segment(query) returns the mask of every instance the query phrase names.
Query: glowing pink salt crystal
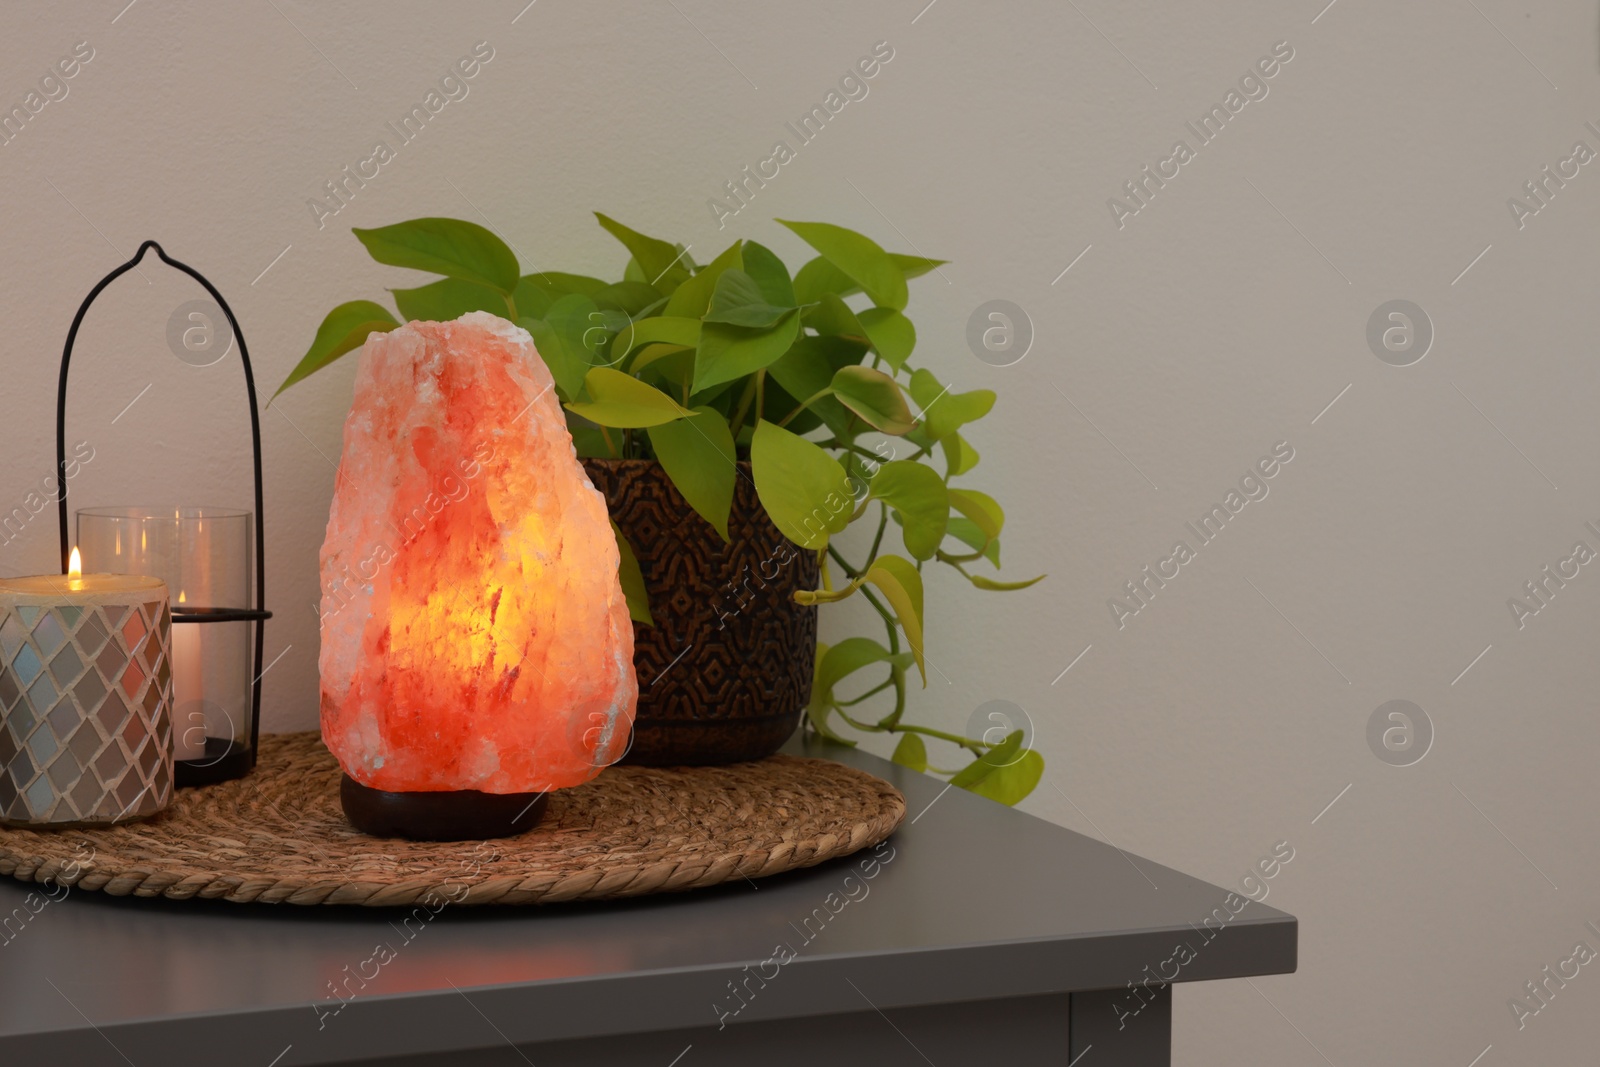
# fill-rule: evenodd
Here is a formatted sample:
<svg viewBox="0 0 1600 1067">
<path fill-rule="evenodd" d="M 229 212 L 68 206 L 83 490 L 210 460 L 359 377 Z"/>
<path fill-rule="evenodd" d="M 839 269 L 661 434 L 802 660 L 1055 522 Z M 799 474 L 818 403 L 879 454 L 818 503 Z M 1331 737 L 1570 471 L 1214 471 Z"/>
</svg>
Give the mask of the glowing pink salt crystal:
<svg viewBox="0 0 1600 1067">
<path fill-rule="evenodd" d="M 322 557 L 321 717 L 323 738 L 347 774 L 363 785 L 390 791 L 475 790 L 492 793 L 533 792 L 583 783 L 623 753 L 637 702 L 632 627 L 618 579 L 618 553 L 604 501 L 580 466 L 548 371 L 526 331 L 488 313 L 475 312 L 448 323 L 416 322 L 367 339 L 360 361 Z"/>
</svg>

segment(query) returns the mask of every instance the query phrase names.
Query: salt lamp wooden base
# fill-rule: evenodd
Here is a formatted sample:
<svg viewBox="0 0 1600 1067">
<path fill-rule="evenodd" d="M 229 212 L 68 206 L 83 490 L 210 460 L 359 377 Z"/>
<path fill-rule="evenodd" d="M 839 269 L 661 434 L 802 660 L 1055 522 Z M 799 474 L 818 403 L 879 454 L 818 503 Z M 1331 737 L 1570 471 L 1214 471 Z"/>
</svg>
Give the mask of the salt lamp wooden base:
<svg viewBox="0 0 1600 1067">
<path fill-rule="evenodd" d="M 374 789 L 358 782 L 346 774 L 341 774 L 340 799 L 345 816 L 358 830 L 377 837 L 397 837 L 421 841 L 479 840 L 514 836 L 525 832 L 540 822 L 548 804 L 548 793 L 491 794 L 473 790 L 416 792 L 393 792 Z"/>
</svg>

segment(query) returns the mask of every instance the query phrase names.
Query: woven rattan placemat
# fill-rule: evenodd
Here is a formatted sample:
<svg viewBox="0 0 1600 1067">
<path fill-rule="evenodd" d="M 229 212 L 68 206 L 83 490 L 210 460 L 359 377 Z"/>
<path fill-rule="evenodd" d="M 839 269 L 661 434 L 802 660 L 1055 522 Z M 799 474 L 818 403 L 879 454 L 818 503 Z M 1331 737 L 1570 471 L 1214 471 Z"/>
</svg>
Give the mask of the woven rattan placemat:
<svg viewBox="0 0 1600 1067">
<path fill-rule="evenodd" d="M 38 831 L 0 827 L 0 874 L 34 882 L 52 881 L 116 895 L 215 898 L 238 902 L 391 906 L 447 901 L 457 904 L 532 904 L 613 898 L 704 887 L 742 877 L 751 879 L 816 864 L 886 839 L 905 817 L 905 798 L 885 780 L 831 761 L 782 756 L 728 766 L 673 768 L 614 766 L 583 786 L 554 792 L 541 824 L 521 836 L 481 842 L 428 843 L 366 836 L 347 824 L 338 801 L 340 769 L 315 732 L 263 736 L 256 770 L 244 779 L 178 792 L 168 810 L 147 821 L 109 828 Z"/>
</svg>

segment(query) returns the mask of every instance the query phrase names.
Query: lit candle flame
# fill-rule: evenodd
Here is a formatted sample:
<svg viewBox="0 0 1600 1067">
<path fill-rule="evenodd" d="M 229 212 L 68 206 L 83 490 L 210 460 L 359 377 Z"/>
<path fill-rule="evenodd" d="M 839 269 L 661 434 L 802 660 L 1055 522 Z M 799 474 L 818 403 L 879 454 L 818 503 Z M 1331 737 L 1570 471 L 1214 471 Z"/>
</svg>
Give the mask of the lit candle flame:
<svg viewBox="0 0 1600 1067">
<path fill-rule="evenodd" d="M 77 579 L 81 578 L 82 570 L 81 555 L 78 548 L 74 547 L 71 552 L 69 561 L 68 576 L 71 579 Z"/>
<path fill-rule="evenodd" d="M 184 591 L 180 590 L 180 594 L 177 602 L 181 604 L 186 602 L 186 597 Z"/>
</svg>

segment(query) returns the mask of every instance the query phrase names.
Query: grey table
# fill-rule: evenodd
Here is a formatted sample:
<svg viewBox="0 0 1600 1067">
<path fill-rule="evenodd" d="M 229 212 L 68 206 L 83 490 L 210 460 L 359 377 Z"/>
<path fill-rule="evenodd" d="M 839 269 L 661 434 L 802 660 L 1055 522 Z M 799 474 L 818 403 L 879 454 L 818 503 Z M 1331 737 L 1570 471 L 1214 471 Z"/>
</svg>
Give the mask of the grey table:
<svg viewBox="0 0 1600 1067">
<path fill-rule="evenodd" d="M 813 869 L 699 892 L 607 904 L 517 909 L 445 908 L 406 920 L 407 912 L 124 899 L 76 890 L 28 907 L 24 884 L 0 878 L 0 1064 L 272 1067 L 364 1061 L 407 1067 L 518 1065 L 701 1067 L 728 1064 L 1011 1064 L 1154 1065 L 1170 1063 L 1172 986 L 1162 984 L 1287 972 L 1296 967 L 1297 923 L 1292 916 L 1099 842 L 859 752 L 795 740 L 788 750 L 837 759 L 892 780 L 908 797 L 908 821 L 885 846 Z"/>
</svg>

